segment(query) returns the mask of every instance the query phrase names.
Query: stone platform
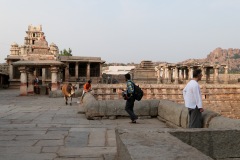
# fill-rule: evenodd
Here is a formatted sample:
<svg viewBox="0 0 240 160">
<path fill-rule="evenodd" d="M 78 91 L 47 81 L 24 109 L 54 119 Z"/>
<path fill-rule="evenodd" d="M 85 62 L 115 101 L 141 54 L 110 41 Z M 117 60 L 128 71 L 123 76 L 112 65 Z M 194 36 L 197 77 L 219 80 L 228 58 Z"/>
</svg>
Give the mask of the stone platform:
<svg viewBox="0 0 240 160">
<path fill-rule="evenodd" d="M 131 121 L 126 117 L 117 117 L 117 119 L 103 119 L 87 120 L 85 115 L 78 111 L 84 111 L 82 107 L 78 102 L 80 98 L 74 98 L 72 106 L 66 105 L 63 97 L 51 98 L 45 95 L 19 96 L 19 90 L 11 89 L 7 90 L 0 90 L 0 160 L 99 160 L 147 160 L 145 159 L 157 160 L 166 159 L 173 160 L 177 159 L 181 160 L 190 159 L 220 159 L 218 160 L 240 159 L 239 149 L 240 147 L 240 140 L 236 137 L 240 137 L 239 121 L 224 118 L 208 112 L 204 119 L 211 119 L 205 123 L 209 125 L 209 128 L 194 129 L 170 128 L 170 126 L 185 126 L 184 120 L 187 118 L 178 118 L 185 115 L 184 109 L 180 106 L 176 107 L 173 102 L 162 100 L 158 109 L 158 115 L 164 119 L 164 122 L 156 118 L 144 119 L 140 116 L 136 124 L 128 123 Z"/>
<path fill-rule="evenodd" d="M 114 160 L 117 154 L 115 129 L 119 127 L 130 128 L 135 128 L 135 127 L 144 129 L 149 128 L 164 128 L 168 127 L 157 119 L 139 119 L 137 124 L 131 124 L 129 119 L 125 118 L 113 120 L 106 119 L 98 120 L 87 120 L 84 114 L 77 114 L 81 106 L 77 102 L 79 98 L 74 98 L 72 106 L 65 105 L 63 97 L 55 98 L 50 98 L 45 95 L 19 96 L 19 89 L 9 89 L 7 90 L 0 90 L 0 160 L 81 160 Z"/>
</svg>

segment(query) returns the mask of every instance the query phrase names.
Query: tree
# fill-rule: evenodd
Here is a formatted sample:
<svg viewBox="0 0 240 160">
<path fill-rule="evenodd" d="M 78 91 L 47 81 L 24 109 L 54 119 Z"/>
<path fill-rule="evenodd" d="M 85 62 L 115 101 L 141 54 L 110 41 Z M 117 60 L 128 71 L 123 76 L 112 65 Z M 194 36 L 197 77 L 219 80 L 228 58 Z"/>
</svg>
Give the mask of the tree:
<svg viewBox="0 0 240 160">
<path fill-rule="evenodd" d="M 64 51 L 60 51 L 60 56 L 72 56 L 71 52 L 72 54 L 72 50 L 69 48 L 68 50 L 64 49 L 62 50 Z"/>
<path fill-rule="evenodd" d="M 240 55 L 238 54 L 233 54 L 235 55 L 231 58 L 235 59 L 239 59 L 240 57 Z"/>
</svg>

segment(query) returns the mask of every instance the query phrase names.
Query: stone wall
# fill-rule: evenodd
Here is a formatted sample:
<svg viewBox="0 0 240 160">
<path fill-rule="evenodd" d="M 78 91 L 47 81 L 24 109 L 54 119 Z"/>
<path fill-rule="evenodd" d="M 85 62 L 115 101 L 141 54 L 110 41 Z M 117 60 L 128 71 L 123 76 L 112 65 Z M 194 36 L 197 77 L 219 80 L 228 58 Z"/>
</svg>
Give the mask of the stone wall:
<svg viewBox="0 0 240 160">
<path fill-rule="evenodd" d="M 240 86 L 237 84 L 201 84 L 200 86 L 201 88 L 204 108 L 214 111 L 226 117 L 240 119 Z M 186 84 L 140 84 L 140 87 L 143 89 L 144 93 L 143 99 L 147 100 L 152 99 L 160 100 L 165 99 L 173 101 L 181 104 L 185 103 L 183 101 L 182 91 Z M 107 100 L 122 99 L 121 90 L 126 88 L 125 84 L 100 84 L 94 85 L 94 83 L 92 87 L 93 89 L 93 94 L 97 100 Z"/>
<path fill-rule="evenodd" d="M 125 107 L 126 101 L 122 99 L 116 100 L 105 100 L 99 101 L 91 94 L 87 93 L 84 95 L 82 107 L 84 108 L 84 112 L 86 116 L 87 119 L 96 119 L 103 118 L 116 119 L 117 117 L 121 117 L 128 116 L 127 112 L 125 111 Z M 142 118 L 144 117 L 146 118 L 157 117 L 158 113 L 159 100 L 143 100 L 140 102 L 135 102 L 134 106 L 134 110 L 137 115 Z"/>
<path fill-rule="evenodd" d="M 229 74 L 227 75 L 228 79 L 228 83 L 231 84 L 233 84 L 238 83 L 238 79 L 240 79 L 240 74 Z M 223 82 L 224 78 L 225 80 L 225 75 L 223 74 L 219 74 L 219 82 Z"/>
</svg>

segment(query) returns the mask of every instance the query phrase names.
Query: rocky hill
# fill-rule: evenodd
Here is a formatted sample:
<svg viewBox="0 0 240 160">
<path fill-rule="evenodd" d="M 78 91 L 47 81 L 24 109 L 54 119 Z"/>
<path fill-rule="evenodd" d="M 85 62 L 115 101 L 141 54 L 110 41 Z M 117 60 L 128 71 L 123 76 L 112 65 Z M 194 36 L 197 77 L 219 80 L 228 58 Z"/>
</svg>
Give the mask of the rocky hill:
<svg viewBox="0 0 240 160">
<path fill-rule="evenodd" d="M 227 65 L 229 66 L 229 70 L 232 72 L 240 72 L 240 49 L 235 49 L 231 48 L 227 49 L 217 48 L 211 52 L 207 55 L 207 58 L 203 59 L 189 59 L 180 63 L 187 63 L 191 62 L 206 63 L 212 64 Z"/>
</svg>

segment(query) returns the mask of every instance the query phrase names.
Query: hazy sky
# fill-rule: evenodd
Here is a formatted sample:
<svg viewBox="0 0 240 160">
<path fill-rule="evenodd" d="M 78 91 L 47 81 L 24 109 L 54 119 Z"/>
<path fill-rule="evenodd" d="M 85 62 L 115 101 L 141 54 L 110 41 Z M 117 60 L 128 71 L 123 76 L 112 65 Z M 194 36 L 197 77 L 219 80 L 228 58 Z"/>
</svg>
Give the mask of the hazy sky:
<svg viewBox="0 0 240 160">
<path fill-rule="evenodd" d="M 125 63 L 132 62 L 139 63 L 143 60 L 164 61 L 175 63 L 192 58 L 196 59 L 205 57 L 218 46 L 225 49 L 232 48 L 240 48 L 240 0 L 0 0 L 0 62 L 4 62 L 9 53 L 10 45 L 15 42 L 23 46 L 28 25 L 41 25 L 44 33 L 49 44 L 53 42 L 58 46 L 60 50 L 71 48 L 73 56 L 87 56 L 100 57 L 108 63 L 117 62 L 121 62 Z"/>
</svg>

